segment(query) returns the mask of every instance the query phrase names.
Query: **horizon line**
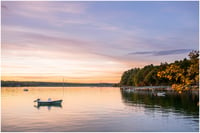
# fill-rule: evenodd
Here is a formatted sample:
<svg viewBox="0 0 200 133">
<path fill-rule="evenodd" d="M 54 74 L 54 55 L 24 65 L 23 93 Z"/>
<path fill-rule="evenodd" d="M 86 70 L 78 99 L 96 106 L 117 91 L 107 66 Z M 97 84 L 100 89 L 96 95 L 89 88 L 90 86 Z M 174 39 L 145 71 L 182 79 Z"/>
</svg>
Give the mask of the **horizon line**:
<svg viewBox="0 0 200 133">
<path fill-rule="evenodd" d="M 69 83 L 82 84 L 115 84 L 117 83 L 105 82 L 97 82 L 93 83 L 87 82 L 89 83 L 79 82 L 53 82 L 49 81 L 51 82 L 43 81 L 22 81 L 8 80 L 1 80 L 2 83 L 2 81 L 7 82 L 35 82 L 48 83 Z"/>
</svg>

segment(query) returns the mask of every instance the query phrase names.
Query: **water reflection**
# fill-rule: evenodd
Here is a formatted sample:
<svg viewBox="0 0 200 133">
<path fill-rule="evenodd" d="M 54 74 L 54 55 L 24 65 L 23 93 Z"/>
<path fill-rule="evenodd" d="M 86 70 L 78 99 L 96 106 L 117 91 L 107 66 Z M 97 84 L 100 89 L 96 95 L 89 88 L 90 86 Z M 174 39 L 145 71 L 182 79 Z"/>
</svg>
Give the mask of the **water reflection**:
<svg viewBox="0 0 200 133">
<path fill-rule="evenodd" d="M 182 113 L 189 115 L 191 115 L 197 117 L 199 116 L 199 108 L 197 104 L 199 102 L 199 98 L 198 95 L 187 94 L 181 93 L 183 94 L 171 93 L 166 93 L 166 96 L 162 97 L 155 96 L 150 92 L 140 91 L 142 92 L 128 92 L 121 90 L 122 98 L 125 105 L 132 106 L 139 105 L 144 107 L 150 111 L 160 110 L 161 111 L 165 114 L 167 114 L 167 112 Z"/>
<path fill-rule="evenodd" d="M 62 105 L 60 104 L 57 104 L 53 105 L 35 105 L 33 106 L 39 110 L 42 106 L 42 108 L 46 108 L 47 106 L 48 110 L 51 110 L 53 108 L 62 108 Z"/>
<path fill-rule="evenodd" d="M 198 108 L 195 103 L 198 98 L 191 96 L 191 97 L 167 95 L 164 97 L 154 97 L 147 93 L 141 94 L 121 92 L 119 88 L 114 88 L 108 87 L 104 88 L 96 87 L 70 87 L 66 88 L 56 87 L 27 87 L 28 93 L 23 91 L 24 88 L 20 87 L 10 87 L 2 88 L 2 131 L 35 132 L 66 132 L 70 131 L 83 132 L 98 132 L 102 131 L 113 132 L 118 132 L 123 131 L 128 132 L 135 131 L 141 132 L 152 131 L 199 131 L 198 126 Z M 32 101 L 39 97 L 42 99 L 48 99 L 49 97 L 53 99 L 61 99 L 64 101 L 61 106 L 38 106 Z"/>
</svg>

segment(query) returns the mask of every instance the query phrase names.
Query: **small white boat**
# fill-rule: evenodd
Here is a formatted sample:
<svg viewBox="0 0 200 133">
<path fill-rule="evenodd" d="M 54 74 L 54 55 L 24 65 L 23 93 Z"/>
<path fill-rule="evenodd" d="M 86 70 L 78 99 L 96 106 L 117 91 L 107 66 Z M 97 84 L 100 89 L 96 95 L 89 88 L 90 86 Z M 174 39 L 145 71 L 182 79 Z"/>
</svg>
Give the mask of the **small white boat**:
<svg viewBox="0 0 200 133">
<path fill-rule="evenodd" d="M 159 92 L 158 91 L 157 96 L 165 96 L 166 93 L 164 92 Z"/>
<path fill-rule="evenodd" d="M 131 93 L 129 92 L 134 92 L 134 89 L 127 88 L 129 89 L 125 89 L 125 92 Z"/>
<path fill-rule="evenodd" d="M 63 100 L 51 100 L 49 97 L 48 101 L 42 101 L 39 99 L 38 99 L 33 102 L 37 102 L 39 106 L 40 105 L 61 105 L 62 101 Z"/>
</svg>

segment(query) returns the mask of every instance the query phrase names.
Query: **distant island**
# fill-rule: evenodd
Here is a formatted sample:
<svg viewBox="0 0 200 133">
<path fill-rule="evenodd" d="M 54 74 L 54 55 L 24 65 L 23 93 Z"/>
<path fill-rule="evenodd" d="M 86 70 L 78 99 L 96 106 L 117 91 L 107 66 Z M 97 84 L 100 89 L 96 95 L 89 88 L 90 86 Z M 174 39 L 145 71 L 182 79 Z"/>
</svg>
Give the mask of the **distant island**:
<svg viewBox="0 0 200 133">
<path fill-rule="evenodd" d="M 26 81 L 6 81 L 2 80 L 1 82 L 1 86 L 4 87 L 18 87 L 31 86 L 35 87 L 42 86 L 40 87 L 44 86 L 43 87 L 47 86 L 46 87 L 50 86 L 55 87 L 60 87 L 58 86 L 63 87 L 61 86 L 70 87 L 111 87 L 115 84 L 111 83 L 70 83 L 54 82 L 42 82 Z"/>
</svg>

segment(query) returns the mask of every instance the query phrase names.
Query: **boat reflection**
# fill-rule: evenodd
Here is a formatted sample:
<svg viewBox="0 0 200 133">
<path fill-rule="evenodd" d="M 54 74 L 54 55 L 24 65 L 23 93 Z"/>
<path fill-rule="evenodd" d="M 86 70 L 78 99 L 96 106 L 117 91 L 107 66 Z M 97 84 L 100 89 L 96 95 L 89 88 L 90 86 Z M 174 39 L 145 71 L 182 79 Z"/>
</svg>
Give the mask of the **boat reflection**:
<svg viewBox="0 0 200 133">
<path fill-rule="evenodd" d="M 62 105 L 60 104 L 47 105 L 43 105 L 37 104 L 39 105 L 35 105 L 33 106 L 39 110 L 41 107 L 43 108 L 47 107 L 48 110 L 51 110 L 51 108 L 62 108 Z"/>
</svg>

